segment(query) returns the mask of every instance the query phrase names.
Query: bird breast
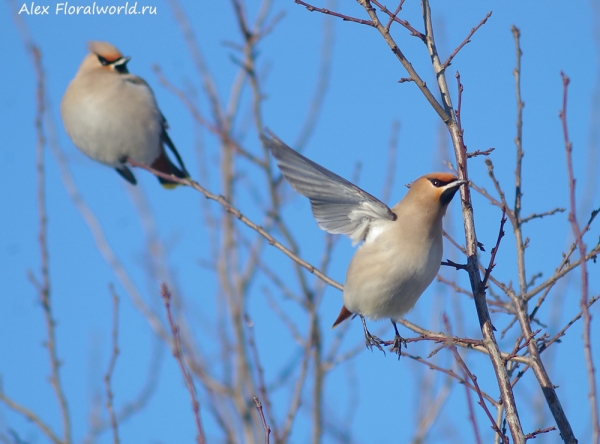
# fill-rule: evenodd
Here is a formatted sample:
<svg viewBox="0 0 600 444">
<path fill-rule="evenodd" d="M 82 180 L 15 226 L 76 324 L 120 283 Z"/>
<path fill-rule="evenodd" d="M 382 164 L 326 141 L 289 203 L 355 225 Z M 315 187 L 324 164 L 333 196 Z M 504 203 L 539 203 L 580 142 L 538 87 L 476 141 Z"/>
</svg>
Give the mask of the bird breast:
<svg viewBox="0 0 600 444">
<path fill-rule="evenodd" d="M 407 221 L 405 217 L 394 221 L 381 221 L 371 229 L 366 241 L 359 247 L 348 268 L 343 296 L 344 304 L 349 311 L 360 314 L 372 319 L 389 318 L 397 320 L 410 310 L 438 272 L 442 256 L 441 226 L 438 235 L 436 230 L 421 230 L 422 225 L 416 220 Z"/>
<path fill-rule="evenodd" d="M 105 75 L 77 76 L 67 90 L 61 108 L 66 130 L 76 146 L 83 152 L 95 160 L 110 166 L 117 167 L 124 157 L 130 157 L 138 161 L 150 164 L 158 157 L 161 151 L 161 136 L 163 129 L 163 118 L 156 104 L 152 91 L 145 83 L 138 84 L 127 80 L 128 76 L 109 73 Z"/>
</svg>

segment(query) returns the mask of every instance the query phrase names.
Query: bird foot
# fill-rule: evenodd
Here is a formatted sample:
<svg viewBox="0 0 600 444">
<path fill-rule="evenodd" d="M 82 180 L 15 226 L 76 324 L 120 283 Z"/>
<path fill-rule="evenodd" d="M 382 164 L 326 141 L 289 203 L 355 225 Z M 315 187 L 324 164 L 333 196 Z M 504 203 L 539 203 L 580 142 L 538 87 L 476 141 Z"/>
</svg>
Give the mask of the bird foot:
<svg viewBox="0 0 600 444">
<path fill-rule="evenodd" d="M 399 360 L 401 356 L 401 349 L 403 344 L 405 349 L 406 347 L 407 349 L 407 341 L 398 334 L 396 334 L 393 342 L 393 346 L 390 348 L 390 352 L 398 354 L 397 355 Z"/>
<path fill-rule="evenodd" d="M 382 346 L 385 342 L 381 339 L 378 337 L 371 334 L 367 331 L 365 333 L 365 337 L 366 347 L 370 350 L 372 351 L 372 347 L 375 346 L 381 351 L 385 354 L 385 351 Z"/>
<path fill-rule="evenodd" d="M 381 345 L 385 345 L 385 341 L 382 340 L 378 337 L 371 334 L 367 329 L 365 320 L 363 316 L 361 316 L 361 319 L 363 326 L 365 336 L 366 346 L 368 349 L 372 351 L 372 347 L 375 346 L 381 351 L 385 354 L 385 351 Z"/>
</svg>

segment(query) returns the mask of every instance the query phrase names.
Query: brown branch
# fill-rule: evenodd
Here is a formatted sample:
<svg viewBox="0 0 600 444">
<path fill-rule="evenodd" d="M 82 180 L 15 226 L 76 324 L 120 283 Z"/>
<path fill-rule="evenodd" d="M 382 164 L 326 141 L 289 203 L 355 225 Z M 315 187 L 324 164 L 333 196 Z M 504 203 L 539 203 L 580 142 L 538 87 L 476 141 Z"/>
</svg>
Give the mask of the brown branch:
<svg viewBox="0 0 600 444">
<path fill-rule="evenodd" d="M 587 262 L 582 260 L 581 267 L 581 295 L 580 302 L 583 318 L 583 336 L 584 354 L 586 362 L 589 390 L 589 397 L 592 433 L 592 442 L 596 443 L 600 442 L 600 422 L 597 403 L 598 399 L 597 392 L 595 374 L 595 369 L 592 350 L 591 337 L 591 317 L 588 307 L 589 294 L 588 281 Z M 572 155 L 573 147 L 568 135 L 567 114 L 567 101 L 568 87 L 570 80 L 562 71 L 561 74 L 563 85 L 563 105 L 559 115 L 562 125 L 567 161 L 567 167 L 569 183 L 569 191 L 570 209 L 568 218 L 578 247 L 581 258 L 585 258 L 587 246 L 583 241 L 583 235 L 577 219 L 576 210 L 575 184 L 576 182 L 573 171 L 573 166 Z"/>
<path fill-rule="evenodd" d="M 221 127 L 218 123 L 215 124 L 210 122 L 203 116 L 189 97 L 189 94 L 176 87 L 164 76 L 160 67 L 156 64 L 153 69 L 157 76 L 159 81 L 165 88 L 176 96 L 186 107 L 196 122 L 197 122 L 213 134 L 219 137 L 223 143 L 229 144 L 238 154 L 255 164 L 262 167 L 266 166 L 265 162 L 246 150 L 227 133 L 226 129 Z"/>
<path fill-rule="evenodd" d="M 464 373 L 472 382 L 479 399 L 479 404 L 492 424 L 491 427 L 502 440 L 503 444 L 509 444 L 508 438 L 499 428 L 494 418 L 488 408 L 483 397 L 477 381 L 477 377 L 472 373 L 470 371 L 458 352 L 458 350 L 454 344 L 448 343 L 447 345 L 452 352 L 457 362 L 462 369 Z M 474 414 L 471 408 L 470 414 L 476 436 L 477 442 L 481 442 Z M 443 321 L 448 332 L 451 336 L 451 327 L 447 316 L 444 312 L 443 317 Z M 467 400 L 470 400 L 469 395 Z"/>
<path fill-rule="evenodd" d="M 517 343 L 514 348 L 512 352 L 508 355 L 507 361 L 511 359 L 516 356 L 519 351 L 527 347 L 531 341 L 541 330 L 542 329 L 538 329 L 530 335 L 528 339 L 522 344 Z M 519 338 L 522 339 L 522 336 Z"/>
<path fill-rule="evenodd" d="M 190 373 L 185 364 L 182 351 L 179 333 L 179 329 L 172 318 L 171 307 L 171 293 L 164 282 L 161 286 L 161 294 L 166 310 L 167 319 L 171 330 L 173 342 L 173 347 L 172 352 L 177 361 L 183 376 L 186 385 L 191 398 L 193 411 L 197 429 L 197 435 L 196 440 L 198 444 L 205 444 L 206 440 L 200 416 L 200 405 L 197 399 L 196 390 L 192 379 Z"/>
<path fill-rule="evenodd" d="M 484 277 L 482 283 L 484 290 L 487 286 L 487 283 L 491 273 L 496 264 L 494 262 L 497 253 L 500 245 L 501 240 L 505 234 L 504 230 L 504 226 L 507 220 L 506 215 L 506 210 L 507 209 L 503 208 L 502 215 L 499 232 L 496 244 L 494 248 L 492 248 L 491 253 L 489 265 L 486 269 Z"/>
<path fill-rule="evenodd" d="M 445 70 L 451 63 L 453 59 L 464 46 L 469 43 L 471 38 L 480 27 L 484 25 L 492 14 L 491 10 L 480 22 L 476 27 L 472 28 L 469 34 L 464 40 L 452 53 L 448 58 L 442 65 L 442 69 Z"/>
<path fill-rule="evenodd" d="M 491 154 L 495 149 L 496 148 L 490 148 L 486 150 L 477 150 L 473 152 L 468 152 L 467 154 L 467 158 L 471 158 L 479 156 L 487 156 Z"/>
<path fill-rule="evenodd" d="M 319 8 L 304 2 L 301 0 L 294 0 L 294 2 L 305 7 L 305 8 L 311 12 L 318 12 L 340 18 L 344 21 L 348 21 L 370 26 L 375 26 L 372 21 L 365 20 L 353 17 L 348 16 L 323 8 Z"/>
<path fill-rule="evenodd" d="M 263 411 L 262 403 L 261 402 L 258 397 L 254 396 L 253 399 L 260 417 L 263 427 L 265 435 L 265 444 L 269 444 L 270 435 L 271 431 L 270 427 L 267 425 Z"/>
<path fill-rule="evenodd" d="M 445 260 L 447 261 L 442 261 L 441 265 L 446 266 L 454 267 L 457 270 L 468 270 L 469 268 L 468 264 L 460 264 L 456 263 L 449 259 Z"/>
<path fill-rule="evenodd" d="M 118 424 L 114 409 L 113 398 L 114 400 L 114 395 L 111 384 L 112 377 L 119 352 L 118 343 L 118 310 L 119 298 L 112 285 L 110 287 L 113 303 L 113 318 L 112 341 L 112 350 L 111 357 L 107 371 L 104 377 L 107 398 L 106 405 L 110 420 L 111 427 L 113 434 L 113 443 L 116 444 L 120 443 L 118 428 Z"/>
<path fill-rule="evenodd" d="M 515 206 L 513 212 L 508 213 L 515 235 L 517 254 L 517 264 L 519 284 L 518 295 L 512 295 L 516 309 L 516 315 L 524 337 L 529 337 L 533 335 L 531 328 L 531 318 L 528 314 L 527 301 L 526 295 L 528 286 L 525 264 L 525 252 L 527 240 L 523 241 L 522 230 L 522 224 L 520 218 L 522 190 L 521 175 L 521 165 L 523 156 L 521 135 L 522 107 L 520 95 L 520 66 L 521 54 L 519 40 L 520 35 L 519 30 L 513 27 L 513 32 L 517 53 L 517 64 L 515 70 L 518 109 L 516 145 L 517 149 L 517 166 L 515 174 L 516 189 Z M 531 341 L 527 347 L 532 361 L 531 367 L 540 386 L 547 404 L 559 428 L 562 439 L 567 443 L 573 443 L 577 442 L 557 394 L 555 386 L 551 380 L 540 356 L 537 341 Z"/>
<path fill-rule="evenodd" d="M 434 332 L 423 328 L 405 319 L 402 319 L 397 322 L 421 336 L 421 338 L 409 338 L 405 340 L 408 342 L 417 342 L 421 340 L 431 340 L 440 343 L 446 343 L 450 341 L 457 346 L 484 353 L 489 355 L 489 352 L 485 346 L 485 341 L 466 338 L 450 337 L 443 333 Z M 524 356 L 515 356 L 510 359 L 512 360 L 526 364 L 530 364 L 529 358 Z M 505 363 L 508 359 L 510 354 L 501 352 L 500 357 Z M 389 341 L 390 345 L 394 341 Z"/>
<path fill-rule="evenodd" d="M 548 432 L 556 430 L 556 426 L 552 426 L 543 429 L 539 428 L 532 432 L 525 435 L 525 439 L 527 440 L 531 439 L 535 439 L 539 434 L 548 433 Z"/>
<path fill-rule="evenodd" d="M 267 240 L 269 244 L 280 250 L 298 264 L 333 287 L 343 291 L 342 285 L 324 274 L 314 266 L 299 257 L 289 249 L 281 244 L 260 226 L 251 221 L 238 210 L 228 203 L 224 197 L 213 194 L 191 179 L 182 179 L 156 170 L 140 162 L 128 158 L 127 161 L 132 165 L 146 170 L 157 176 L 188 186 L 196 190 L 205 195 L 209 199 L 214 200 L 225 208 L 225 210 L 237 218 L 243 223 L 263 236 Z"/>
<path fill-rule="evenodd" d="M 56 436 L 49 426 L 43 422 L 39 416 L 30 410 L 14 401 L 7 396 L 0 390 L 0 401 L 5 403 L 10 409 L 20 414 L 26 418 L 34 424 L 55 444 L 67 444 L 67 442 L 62 440 Z"/>
<path fill-rule="evenodd" d="M 360 5 L 367 11 L 376 28 L 380 33 L 394 54 L 406 70 L 414 82 L 421 91 L 427 100 L 445 124 L 451 123 L 451 117 L 448 111 L 443 108 L 429 89 L 424 81 L 423 81 L 389 33 L 381 23 L 378 18 L 376 11 L 371 5 L 369 0 L 357 0 Z"/>
<path fill-rule="evenodd" d="M 555 214 L 557 213 L 561 213 L 565 211 L 565 208 L 555 208 L 551 210 L 546 212 L 540 213 L 535 213 L 521 219 L 521 224 L 523 224 L 537 218 L 542 218 L 546 216 L 550 216 Z"/>
<path fill-rule="evenodd" d="M 258 389 L 262 398 L 266 401 L 267 408 L 272 411 L 272 405 L 269 398 L 264 375 L 264 370 L 261 362 L 256 344 L 254 330 L 255 325 L 245 312 L 245 318 L 248 332 L 247 339 L 249 349 L 253 359 L 253 364 L 257 374 L 258 384 Z M 253 397 L 254 401 L 258 406 L 260 403 L 260 407 L 259 411 L 263 422 L 263 426 L 266 426 L 265 420 L 262 416 L 262 404 L 257 397 Z M 274 424 L 274 417 L 270 415 L 269 419 L 272 424 Z M 270 428 L 267 427 L 269 431 L 270 434 Z M 267 436 L 267 442 L 268 440 L 268 434 Z M 275 434 L 276 438 L 277 434 Z"/>
<path fill-rule="evenodd" d="M 71 422 L 66 398 L 60 377 L 60 361 L 58 357 L 56 338 L 56 323 L 53 316 L 51 296 L 51 289 L 49 269 L 49 256 L 47 238 L 47 217 L 45 183 L 45 164 L 44 160 L 46 141 L 43 122 L 46 111 L 46 80 L 41 53 L 38 47 L 30 44 L 30 49 L 36 73 L 37 83 L 36 92 L 37 106 L 35 124 L 37 137 L 36 162 L 38 184 L 37 188 L 38 194 L 38 205 L 40 225 L 38 238 L 39 242 L 41 259 L 41 284 L 37 286 L 40 296 L 46 327 L 47 340 L 45 345 L 48 351 L 51 371 L 50 381 L 58 401 L 63 425 L 64 442 L 71 442 Z"/>
<path fill-rule="evenodd" d="M 401 0 L 401 1 L 394 13 L 388 10 L 386 6 L 381 4 L 378 0 L 371 0 L 382 12 L 388 15 L 390 19 L 385 27 L 385 28 L 389 33 L 392 22 L 397 22 L 411 32 L 411 35 L 419 38 L 424 42 L 425 38 L 424 34 L 415 29 L 408 21 L 400 19 L 397 16 L 400 11 L 405 0 Z"/>
<path fill-rule="evenodd" d="M 524 437 L 508 373 L 494 334 L 494 329 L 487 304 L 485 290 L 482 284 L 477 253 L 478 244 L 476 236 L 473 210 L 469 186 L 464 186 L 460 190 L 465 237 L 465 244 L 467 255 L 468 271 L 476 309 L 485 347 L 489 354 L 491 363 L 494 369 L 502 401 L 506 410 L 506 418 L 514 443 L 519 444 L 524 444 Z M 451 96 L 435 43 L 430 5 L 428 0 L 422 0 L 422 9 L 425 26 L 427 47 L 432 63 L 444 109 L 444 114 L 449 117 L 443 120 L 447 127 L 451 137 L 457 166 L 457 174 L 460 179 L 468 180 L 467 156 L 463 139 L 463 132 L 457 120 L 452 103 Z"/>
<path fill-rule="evenodd" d="M 400 128 L 400 123 L 395 120 L 392 124 L 388 146 L 387 168 L 381 198 L 382 202 L 388 202 L 390 197 L 391 191 L 393 187 L 396 170 L 396 162 L 398 147 L 398 136 Z"/>
<path fill-rule="evenodd" d="M 408 357 L 420 363 L 429 367 L 430 369 L 438 371 L 447 375 L 457 380 L 461 384 L 473 391 L 477 391 L 476 387 L 466 379 L 465 379 L 456 373 L 452 370 L 441 367 L 435 364 L 420 357 L 409 354 L 405 352 L 401 352 L 402 356 Z M 501 404 L 486 393 L 480 390 L 481 395 L 489 402 L 496 407 Z"/>
<path fill-rule="evenodd" d="M 543 344 L 540 348 L 540 353 L 544 352 L 548 347 L 565 335 L 566 331 L 577 321 L 583 316 L 583 309 L 573 318 L 558 332 L 550 339 Z M 586 309 L 589 311 L 589 309 L 594 303 L 600 299 L 600 296 L 596 296 L 589 299 Z"/>
</svg>

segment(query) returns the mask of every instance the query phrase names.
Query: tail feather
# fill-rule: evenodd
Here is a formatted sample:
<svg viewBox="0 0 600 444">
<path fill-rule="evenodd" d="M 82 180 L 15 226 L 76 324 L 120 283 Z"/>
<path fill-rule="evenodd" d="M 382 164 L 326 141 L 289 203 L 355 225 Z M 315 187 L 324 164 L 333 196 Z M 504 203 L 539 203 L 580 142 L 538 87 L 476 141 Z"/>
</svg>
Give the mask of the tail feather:
<svg viewBox="0 0 600 444">
<path fill-rule="evenodd" d="M 157 159 L 152 163 L 151 167 L 163 173 L 175 176 L 182 179 L 189 178 L 189 175 L 183 166 L 183 171 L 174 164 L 171 161 L 163 150 Z M 179 185 L 179 184 L 173 181 L 159 177 L 158 179 L 162 186 L 168 189 L 172 189 Z"/>
<path fill-rule="evenodd" d="M 332 326 L 332 330 L 334 328 L 342 322 L 347 319 L 353 316 L 353 313 L 348 310 L 345 306 L 342 306 L 342 308 L 336 320 Z"/>
<path fill-rule="evenodd" d="M 165 129 L 163 129 L 162 139 L 163 143 L 167 145 L 175 157 L 183 173 L 185 178 L 191 177 L 186 169 L 182 159 L 180 155 L 169 136 Z"/>
<path fill-rule="evenodd" d="M 129 168 L 125 165 L 121 165 L 118 167 L 114 169 L 128 182 L 133 185 L 137 185 L 137 181 L 135 177 Z"/>
</svg>

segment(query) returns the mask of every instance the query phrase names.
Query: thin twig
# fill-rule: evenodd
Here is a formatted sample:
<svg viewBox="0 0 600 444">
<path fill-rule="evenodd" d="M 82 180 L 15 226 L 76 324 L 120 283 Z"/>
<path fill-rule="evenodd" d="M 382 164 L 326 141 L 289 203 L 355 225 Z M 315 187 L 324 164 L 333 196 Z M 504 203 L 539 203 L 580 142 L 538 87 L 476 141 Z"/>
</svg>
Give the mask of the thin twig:
<svg viewBox="0 0 600 444">
<path fill-rule="evenodd" d="M 443 368 L 427 360 L 420 357 L 409 354 L 405 352 L 402 352 L 402 356 L 409 357 L 415 361 L 427 366 L 431 369 L 438 371 L 447 375 L 457 380 L 461 384 L 473 391 L 477 391 L 476 387 L 470 382 L 466 379 L 462 377 L 452 370 Z M 480 390 L 481 395 L 489 402 L 496 407 L 500 404 L 488 394 Z"/>
<path fill-rule="evenodd" d="M 495 149 L 496 148 L 490 148 L 486 150 L 477 150 L 473 152 L 468 152 L 467 154 L 467 158 L 471 158 L 479 156 L 487 156 L 491 154 Z"/>
<path fill-rule="evenodd" d="M 401 10 L 403 4 L 405 0 L 402 0 L 396 10 L 392 13 L 387 7 L 376 0 L 371 0 L 382 12 L 388 15 L 390 19 L 385 27 L 388 33 L 392 23 L 396 22 L 410 31 L 412 36 L 418 37 L 420 39 L 424 42 L 425 38 L 424 34 L 417 30 L 406 20 L 399 19 L 397 16 Z"/>
<path fill-rule="evenodd" d="M 479 404 L 482 408 L 490 421 L 492 425 L 492 429 L 500 436 L 504 444 L 509 444 L 508 437 L 501 432 L 486 404 L 478 384 L 476 375 L 472 374 L 458 352 L 458 350 L 455 345 L 450 342 L 447 345 L 451 350 L 457 362 L 462 369 L 465 375 L 471 380 L 479 397 Z M 481 442 L 474 414 L 471 408 L 470 414 L 477 442 Z M 447 316 L 444 312 L 443 317 L 443 321 L 448 332 L 451 336 L 451 327 Z M 468 395 L 468 401 L 470 398 Z"/>
<path fill-rule="evenodd" d="M 417 86 L 421 91 L 427 100 L 445 124 L 451 123 L 451 116 L 448 111 L 439 103 L 434 95 L 421 78 L 407 58 L 386 29 L 381 23 L 374 8 L 371 5 L 369 0 L 357 0 L 360 5 L 366 10 L 374 24 L 394 54 L 409 74 L 410 78 Z"/>
<path fill-rule="evenodd" d="M 591 316 L 588 307 L 589 294 L 587 265 L 586 261 L 582 261 L 581 266 L 581 295 L 580 302 L 583 318 L 583 336 L 584 354 L 586 362 L 589 390 L 589 398 L 592 432 L 592 442 L 596 444 L 600 443 L 600 421 L 598 411 L 598 400 L 595 375 L 595 369 L 592 350 L 591 337 Z M 578 222 L 576 213 L 575 180 L 573 169 L 572 153 L 573 147 L 568 135 L 567 114 L 567 101 L 568 87 L 570 80 L 562 71 L 561 74 L 563 85 L 563 105 L 559 116 L 562 124 L 566 154 L 569 185 L 570 209 L 568 218 L 578 247 L 581 258 L 585 258 L 587 246 L 583 241 L 582 232 Z"/>
<path fill-rule="evenodd" d="M 391 191 L 393 187 L 396 170 L 396 162 L 398 147 L 398 137 L 400 128 L 400 124 L 398 121 L 394 121 L 392 125 L 388 147 L 387 169 L 382 192 L 382 202 L 388 202 L 390 197 Z"/>
<path fill-rule="evenodd" d="M 112 338 L 112 350 L 111 357 L 107 371 L 104 377 L 107 398 L 106 405 L 109 415 L 111 427 L 113 434 L 113 443 L 116 444 L 120 443 L 118 428 L 118 424 L 114 409 L 114 394 L 112 390 L 111 381 L 119 352 L 118 343 L 118 314 L 119 298 L 112 285 L 110 287 L 113 303 L 113 326 L 111 338 Z"/>
<path fill-rule="evenodd" d="M 538 435 L 552 431 L 556 430 L 556 426 L 550 426 L 552 427 L 542 428 L 544 429 L 539 428 L 532 432 L 525 435 L 525 440 L 533 439 L 537 438 L 537 434 Z"/>
<path fill-rule="evenodd" d="M 166 310 L 167 319 L 171 330 L 173 341 L 173 347 L 172 352 L 177 361 L 183 376 L 186 385 L 191 398 L 193 411 L 197 429 L 197 435 L 196 440 L 198 444 L 205 444 L 206 441 L 202 424 L 200 417 L 200 405 L 197 399 L 196 390 L 190 374 L 185 364 L 179 334 L 179 329 L 172 318 L 171 307 L 171 293 L 164 282 L 161 286 L 161 294 Z"/>
<path fill-rule="evenodd" d="M 496 244 L 494 248 L 492 248 L 491 253 L 489 265 L 486 269 L 483 281 L 482 282 L 483 287 L 486 288 L 488 280 L 492 271 L 496 264 L 494 262 L 497 253 L 500 245 L 501 240 L 505 234 L 504 230 L 504 226 L 507 220 L 506 215 L 506 210 L 507 209 L 503 208 L 499 232 Z"/>
<path fill-rule="evenodd" d="M 261 402 L 258 397 L 254 396 L 253 400 L 259 413 L 263 427 L 265 435 L 265 444 L 269 444 L 270 435 L 271 431 L 270 427 L 267 425 L 263 411 L 262 403 Z"/>
<path fill-rule="evenodd" d="M 45 190 L 45 166 L 44 162 L 46 139 L 43 122 L 46 111 L 45 73 L 43 67 L 39 47 L 31 45 L 30 47 L 37 78 L 37 109 L 35 122 L 37 137 L 38 204 L 40 225 L 39 238 L 41 261 L 41 277 L 42 283 L 38 287 L 46 325 L 47 340 L 46 345 L 49 356 L 51 371 L 50 381 L 58 401 L 62 418 L 64 438 L 65 442 L 71 442 L 71 429 L 70 416 L 66 398 L 60 377 L 60 361 L 58 357 L 56 338 L 56 323 L 53 316 L 51 296 L 51 288 L 49 272 L 49 256 L 47 238 L 47 218 Z"/>
<path fill-rule="evenodd" d="M 178 183 L 182 185 L 186 185 L 204 194 L 207 198 L 215 201 L 224 207 L 226 211 L 230 213 L 237 218 L 243 223 L 263 236 L 267 240 L 269 244 L 280 250 L 298 264 L 324 281 L 328 284 L 342 291 L 344 286 L 324 274 L 314 266 L 302 259 L 286 247 L 281 244 L 260 226 L 256 224 L 246 217 L 237 209 L 230 205 L 224 197 L 212 193 L 193 180 L 189 179 L 183 179 L 167 174 L 163 173 L 135 160 L 128 158 L 127 160 L 131 165 L 145 169 L 155 175 Z"/>
<path fill-rule="evenodd" d="M 51 429 L 50 426 L 43 422 L 41 418 L 35 413 L 23 406 L 17 403 L 0 391 L 0 401 L 5 403 L 10 409 L 20 414 L 26 418 L 34 424 L 55 444 L 64 444 L 67 442 L 62 440 L 57 436 L 54 433 Z"/>
<path fill-rule="evenodd" d="M 318 12 L 340 18 L 344 21 L 348 21 L 370 26 L 374 26 L 373 22 L 371 21 L 361 19 L 349 16 L 332 11 L 328 9 L 316 7 L 307 3 L 306 3 L 301 0 L 293 0 L 298 4 L 303 6 L 311 12 Z"/>
<path fill-rule="evenodd" d="M 452 53 L 448 58 L 442 65 L 442 68 L 445 70 L 451 63 L 453 59 L 466 44 L 470 43 L 472 37 L 479 28 L 485 24 L 492 14 L 491 10 L 480 22 L 476 27 L 472 28 L 469 34 L 464 40 Z"/>
<path fill-rule="evenodd" d="M 469 186 L 465 186 L 460 189 L 467 258 L 469 267 L 468 271 L 476 309 L 485 347 L 488 351 L 495 374 L 506 413 L 506 418 L 514 443 L 519 444 L 524 444 L 524 437 L 509 377 L 494 334 L 494 329 L 487 304 L 485 289 L 482 285 L 477 250 L 479 245 L 476 235 L 473 210 Z M 457 168 L 457 174 L 460 179 L 468 180 L 468 171 L 466 151 L 463 139 L 463 131 L 457 120 L 443 67 L 440 61 L 435 41 L 429 0 L 422 0 L 422 10 L 425 26 L 427 47 L 436 78 L 446 119 L 442 118 L 451 136 Z"/>
<path fill-rule="evenodd" d="M 553 215 L 557 213 L 561 213 L 565 211 L 565 208 L 555 208 L 551 210 L 541 213 L 534 213 L 526 217 L 521 219 L 521 224 L 523 224 L 537 218 L 542 218 L 544 217 Z"/>
</svg>

